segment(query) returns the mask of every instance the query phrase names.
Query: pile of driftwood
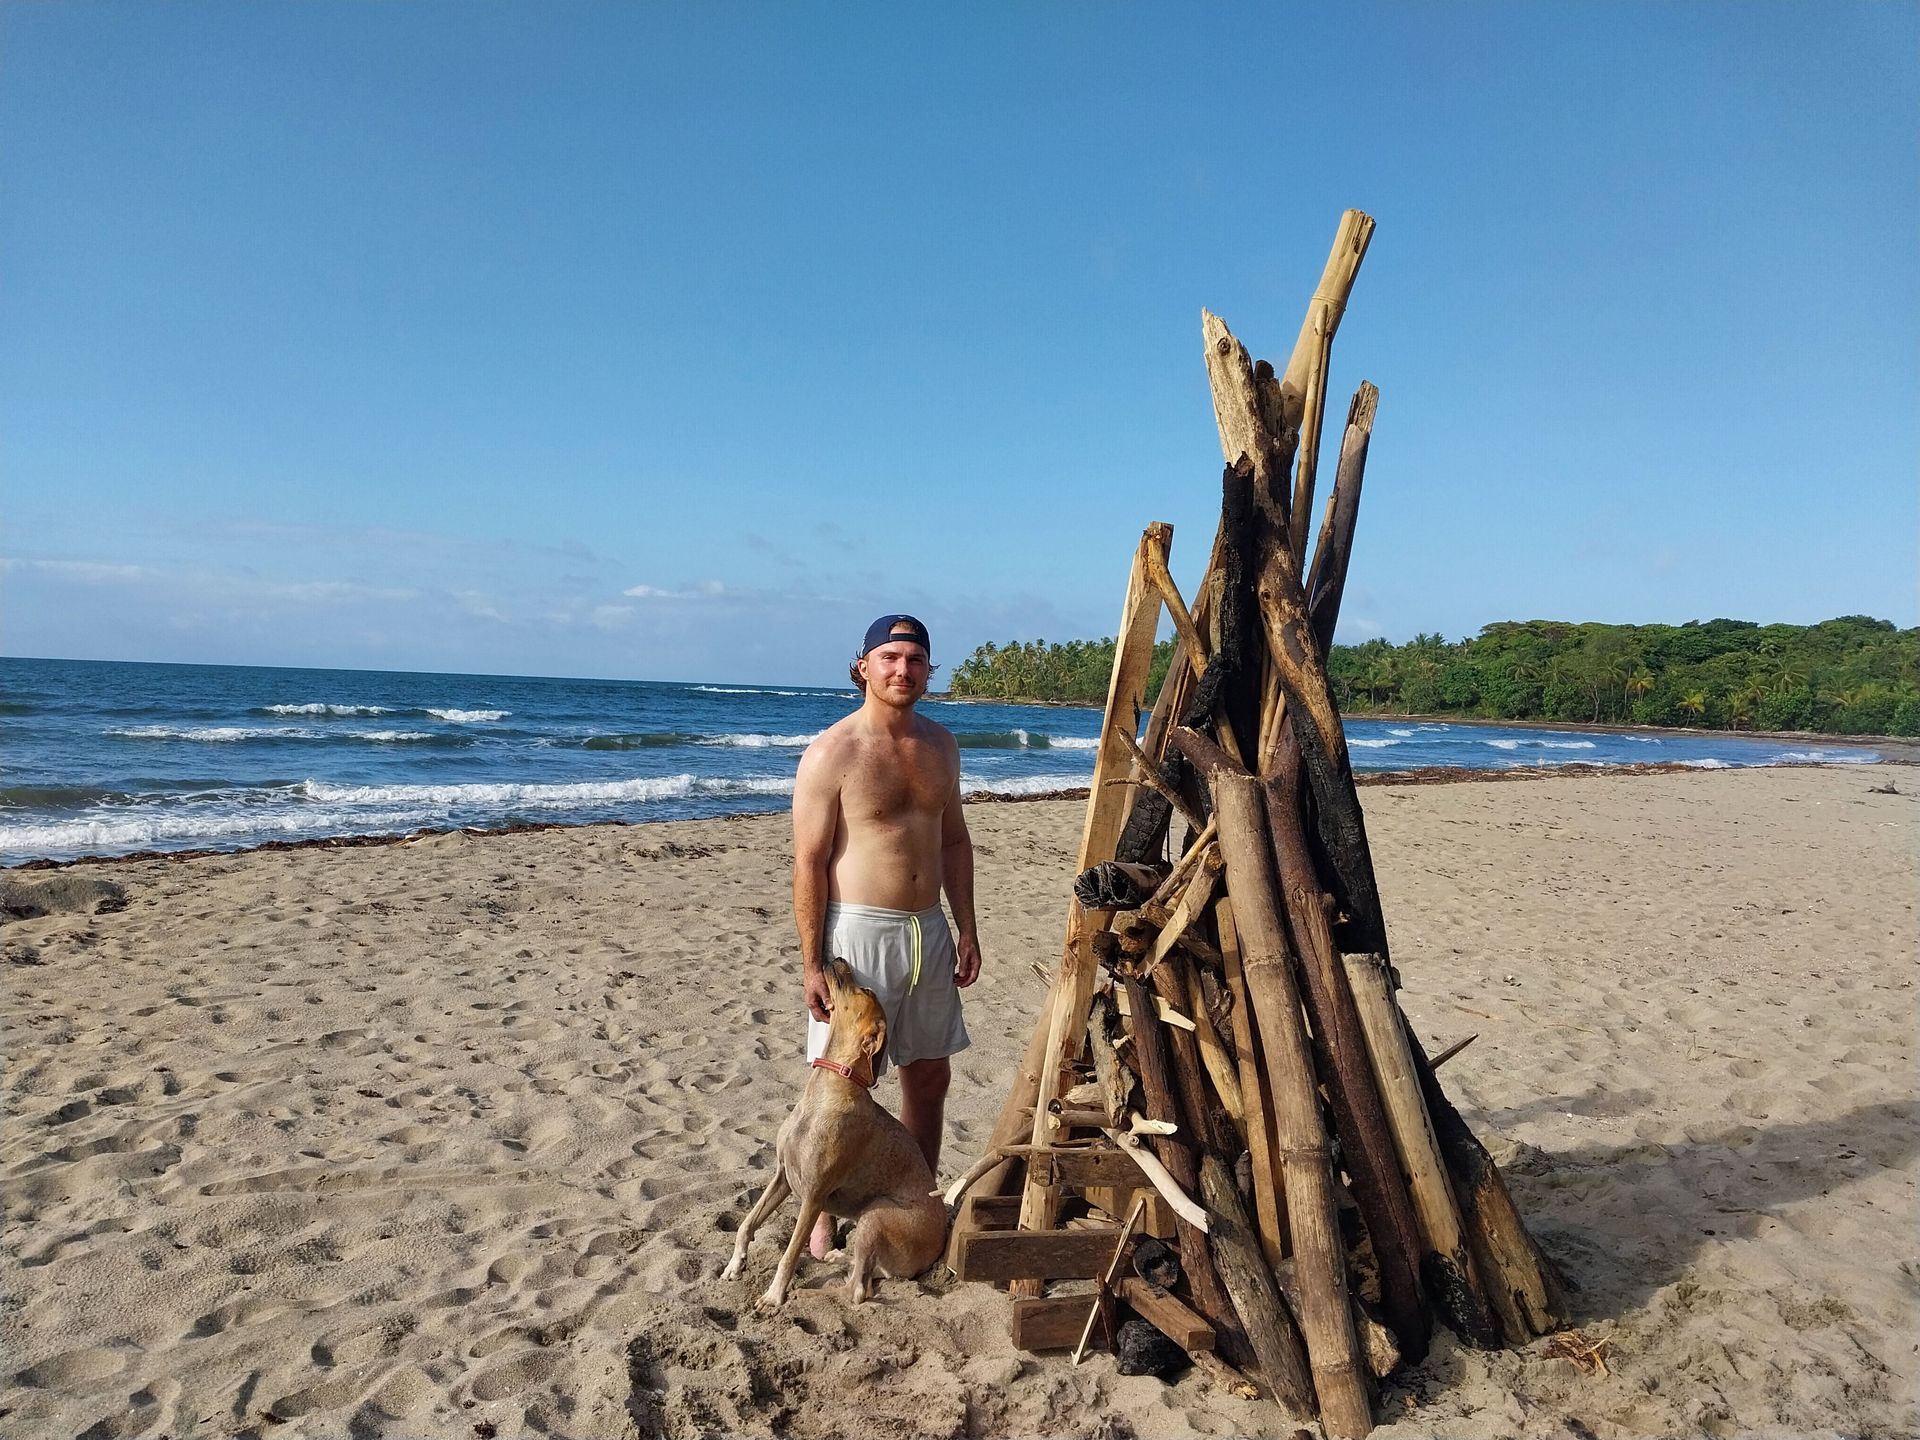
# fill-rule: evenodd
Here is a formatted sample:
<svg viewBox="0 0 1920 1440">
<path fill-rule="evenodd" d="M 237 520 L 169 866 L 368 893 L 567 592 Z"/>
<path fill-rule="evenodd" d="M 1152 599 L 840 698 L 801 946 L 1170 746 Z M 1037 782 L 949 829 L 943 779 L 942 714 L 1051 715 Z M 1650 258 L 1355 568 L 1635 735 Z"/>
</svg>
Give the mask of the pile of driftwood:
<svg viewBox="0 0 1920 1440">
<path fill-rule="evenodd" d="M 1164 1337 L 1243 1391 L 1253 1376 L 1286 1413 L 1348 1438 L 1370 1431 L 1373 1382 L 1425 1353 L 1435 1318 L 1473 1346 L 1518 1345 L 1561 1324 L 1564 1312 L 1553 1271 L 1528 1235 L 1496 1167 L 1436 1082 L 1434 1066 L 1401 1014 L 1364 823 L 1325 666 L 1344 585 L 1377 394 L 1367 383 L 1353 399 L 1311 565 L 1305 563 L 1331 343 L 1373 229 L 1370 218 L 1348 211 L 1285 371 L 1254 360 L 1217 317 L 1202 312 L 1206 359 L 1225 462 L 1222 516 L 1209 565 L 1190 609 L 1168 573 L 1169 526 L 1149 525 L 1134 556 L 1060 967 L 987 1152 L 948 1195 L 958 1208 L 948 1260 L 961 1278 L 1011 1284 L 1017 1345 L 1081 1350 L 1096 1337 L 1126 1353 Z M 1179 634 L 1179 653 L 1137 738 L 1161 606 Z"/>
</svg>

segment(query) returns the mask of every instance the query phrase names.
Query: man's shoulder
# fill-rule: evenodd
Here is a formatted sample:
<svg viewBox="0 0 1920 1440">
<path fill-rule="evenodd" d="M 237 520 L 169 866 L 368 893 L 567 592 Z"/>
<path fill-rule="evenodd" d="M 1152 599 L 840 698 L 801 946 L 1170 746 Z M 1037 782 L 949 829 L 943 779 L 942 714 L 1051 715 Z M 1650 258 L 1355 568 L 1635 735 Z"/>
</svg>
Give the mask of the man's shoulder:
<svg viewBox="0 0 1920 1440">
<path fill-rule="evenodd" d="M 822 764 L 844 754 L 854 745 L 853 716 L 847 716 L 829 726 L 811 739 L 802 754 L 802 763 Z"/>
<path fill-rule="evenodd" d="M 958 743 L 954 733 L 945 726 L 922 714 L 916 713 L 914 718 L 918 722 L 920 738 L 950 751 L 957 752 Z"/>
</svg>

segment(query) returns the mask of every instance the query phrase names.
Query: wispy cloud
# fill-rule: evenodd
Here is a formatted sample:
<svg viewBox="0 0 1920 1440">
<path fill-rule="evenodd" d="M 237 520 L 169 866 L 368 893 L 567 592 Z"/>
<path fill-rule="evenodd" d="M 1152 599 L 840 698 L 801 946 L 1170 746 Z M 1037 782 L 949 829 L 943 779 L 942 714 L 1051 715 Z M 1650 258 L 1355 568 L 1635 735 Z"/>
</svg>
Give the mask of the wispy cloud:
<svg viewBox="0 0 1920 1440">
<path fill-rule="evenodd" d="M 727 588 L 723 582 L 717 579 L 705 579 L 683 589 L 670 589 L 643 583 L 631 586 L 620 592 L 626 597 L 647 600 L 697 600 L 712 599 L 728 593 Z"/>
<path fill-rule="evenodd" d="M 99 584 L 125 583 L 150 577 L 158 573 L 144 566 L 103 562 L 13 557 L 0 557 L 0 570 L 34 570 L 80 583 Z"/>
</svg>

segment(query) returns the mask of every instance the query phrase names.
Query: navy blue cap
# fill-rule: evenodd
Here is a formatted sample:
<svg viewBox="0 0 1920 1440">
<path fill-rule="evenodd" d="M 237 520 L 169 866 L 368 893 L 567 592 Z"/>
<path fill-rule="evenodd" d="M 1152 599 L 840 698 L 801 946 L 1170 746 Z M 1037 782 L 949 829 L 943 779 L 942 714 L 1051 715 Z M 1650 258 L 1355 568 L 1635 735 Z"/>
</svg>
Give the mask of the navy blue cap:
<svg viewBox="0 0 1920 1440">
<path fill-rule="evenodd" d="M 927 628 L 916 618 L 902 613 L 880 617 L 868 627 L 859 655 L 862 659 L 875 648 L 895 640 L 911 641 L 918 644 L 931 656 L 931 648 Z"/>
</svg>

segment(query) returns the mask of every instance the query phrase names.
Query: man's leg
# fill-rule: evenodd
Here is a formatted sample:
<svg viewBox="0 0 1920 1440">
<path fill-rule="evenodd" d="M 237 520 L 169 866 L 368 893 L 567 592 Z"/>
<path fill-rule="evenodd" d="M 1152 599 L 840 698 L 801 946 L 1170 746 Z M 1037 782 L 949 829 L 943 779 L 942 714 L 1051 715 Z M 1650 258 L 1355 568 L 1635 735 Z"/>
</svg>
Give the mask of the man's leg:
<svg viewBox="0 0 1920 1440">
<path fill-rule="evenodd" d="M 951 1070 L 949 1058 L 942 1057 L 912 1062 L 899 1067 L 902 1095 L 900 1120 L 919 1145 L 931 1171 L 937 1176 L 944 1128 L 944 1105 L 950 1084 Z"/>
</svg>

